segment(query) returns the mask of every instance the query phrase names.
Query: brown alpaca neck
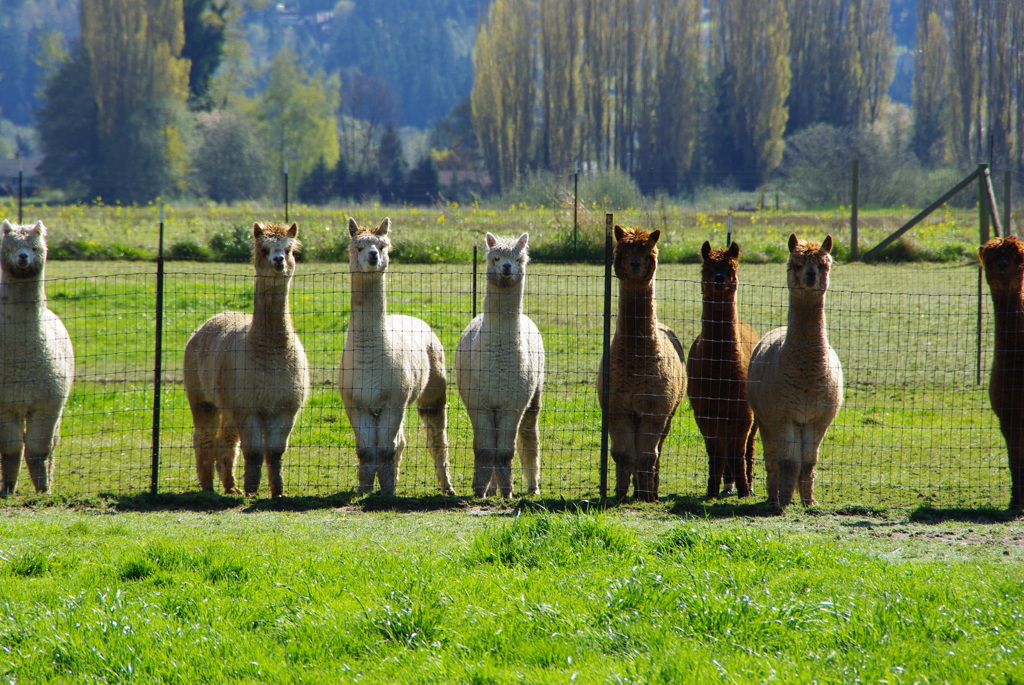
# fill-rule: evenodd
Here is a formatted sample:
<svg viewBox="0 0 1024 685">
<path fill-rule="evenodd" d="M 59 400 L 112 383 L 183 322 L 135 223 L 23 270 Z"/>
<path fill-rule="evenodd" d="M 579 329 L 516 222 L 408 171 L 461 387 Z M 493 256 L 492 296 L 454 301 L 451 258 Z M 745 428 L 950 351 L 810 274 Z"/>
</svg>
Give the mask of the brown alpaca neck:
<svg viewBox="0 0 1024 685">
<path fill-rule="evenodd" d="M 44 280 L 41 272 L 36 276 L 25 278 L 13 278 L 5 273 L 0 281 L 0 293 L 2 293 L 2 304 L 9 317 L 14 312 L 21 312 L 13 320 L 21 321 L 32 320 L 38 317 L 39 313 L 46 309 L 47 299 L 44 286 Z"/>
<path fill-rule="evenodd" d="M 379 347 L 385 335 L 385 321 L 387 316 L 386 293 L 386 273 L 380 272 L 373 273 L 351 272 L 351 309 L 348 333 L 356 343 Z"/>
<path fill-rule="evenodd" d="M 483 315 L 486 322 L 486 328 L 490 331 L 516 333 L 520 328 L 525 277 L 512 286 L 505 288 L 488 283 L 483 305 Z"/>
<path fill-rule="evenodd" d="M 638 339 L 654 339 L 657 326 L 657 320 L 655 308 L 655 290 L 653 280 L 645 284 L 633 285 L 620 281 L 619 309 L 617 321 L 617 335 L 623 335 Z"/>
<path fill-rule="evenodd" d="M 290 278 L 270 277 L 257 275 L 256 280 L 256 287 L 254 295 L 254 305 L 251 332 L 275 340 L 289 340 L 294 332 L 290 314 L 289 295 Z"/>
<path fill-rule="evenodd" d="M 726 358 L 728 352 L 733 354 L 737 353 L 738 330 L 738 316 L 735 301 L 715 301 L 705 300 L 703 304 L 701 336 L 701 344 L 707 346 L 708 353 L 704 356 L 715 359 Z"/>
<path fill-rule="evenodd" d="M 997 355 L 1021 351 L 1024 347 L 1024 296 L 1021 291 L 992 291 L 994 311 L 995 327 L 995 349 Z"/>
<path fill-rule="evenodd" d="M 786 344 L 793 345 L 799 348 L 823 348 L 828 344 L 825 314 L 824 309 L 824 292 L 819 295 L 799 296 L 791 294 L 786 337 Z"/>
</svg>

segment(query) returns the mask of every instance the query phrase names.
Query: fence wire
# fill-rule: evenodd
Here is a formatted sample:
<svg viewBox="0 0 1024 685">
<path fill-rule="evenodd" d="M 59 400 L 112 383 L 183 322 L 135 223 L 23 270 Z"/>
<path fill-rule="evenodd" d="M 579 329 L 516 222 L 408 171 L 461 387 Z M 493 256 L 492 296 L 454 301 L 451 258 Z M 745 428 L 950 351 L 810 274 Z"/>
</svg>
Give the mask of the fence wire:
<svg viewBox="0 0 1024 685">
<path fill-rule="evenodd" d="M 830 341 L 843 365 L 846 383 L 845 402 L 822 445 L 815 494 L 822 504 L 1004 506 L 1010 488 L 1005 446 L 986 394 L 992 335 L 991 304 L 986 287 L 979 298 L 977 267 L 850 266 L 837 265 L 825 306 Z M 127 494 L 149 490 L 152 472 L 156 273 L 154 268 L 81 265 L 82 276 L 47 281 L 50 306 L 65 322 L 76 348 L 77 376 L 65 414 L 55 460 L 54 490 L 58 492 Z M 604 267 L 532 263 L 528 268 L 524 311 L 541 329 L 547 358 L 540 424 L 542 497 L 590 498 L 599 495 L 601 418 L 595 385 L 602 355 Z M 355 441 L 338 392 L 337 375 L 349 320 L 350 280 L 346 265 L 299 264 L 290 290 L 293 321 L 309 360 L 312 392 L 293 431 L 283 467 L 285 495 L 324 495 L 356 489 Z M 182 383 L 183 350 L 191 333 L 213 314 L 228 310 L 252 312 L 254 281 L 251 265 L 166 263 L 165 270 L 158 468 L 155 481 L 159 492 L 184 492 L 198 489 L 191 441 L 192 422 Z M 387 281 L 388 313 L 413 315 L 428 322 L 444 345 L 448 374 L 448 425 L 452 482 L 459 494 L 470 494 L 473 474 L 472 428 L 457 391 L 454 350 L 465 326 L 482 307 L 485 279 L 479 275 L 476 302 L 470 265 L 393 265 Z M 682 402 L 662 451 L 660 496 L 700 497 L 705 493 L 708 457 L 687 401 Z M 700 266 L 670 264 L 659 267 L 656 294 L 659 320 L 675 330 L 686 350 L 701 328 Z M 762 334 L 787 322 L 788 302 L 784 264 L 740 265 L 739 315 Z M 439 492 L 419 418 L 413 407 L 406 416 L 407 444 L 397 493 L 404 497 Z M 761 444 L 757 447 L 754 488 L 759 500 L 765 493 Z M 612 282 L 612 329 L 617 305 L 618 283 Z M 514 462 L 516 493 L 524 482 Z M 23 477 L 19 491 L 30 491 L 31 483 Z M 265 473 L 260 493 L 268 493 Z"/>
</svg>

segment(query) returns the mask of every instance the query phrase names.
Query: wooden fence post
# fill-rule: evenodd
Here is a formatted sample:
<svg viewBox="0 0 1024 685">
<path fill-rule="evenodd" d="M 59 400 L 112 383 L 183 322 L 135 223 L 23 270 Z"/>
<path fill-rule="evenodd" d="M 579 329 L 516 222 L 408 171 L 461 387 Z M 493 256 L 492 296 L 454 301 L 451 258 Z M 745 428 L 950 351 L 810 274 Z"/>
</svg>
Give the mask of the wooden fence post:
<svg viewBox="0 0 1024 685">
<path fill-rule="evenodd" d="M 609 353 L 611 334 L 610 324 L 611 314 L 611 292 L 614 218 L 612 213 L 606 213 L 605 250 L 604 299 L 603 324 L 603 351 L 601 369 L 602 378 L 601 417 L 601 436 L 599 482 L 599 494 L 602 500 L 607 497 L 608 477 L 608 455 L 609 445 L 607 409 L 608 405 L 610 374 L 610 364 Z"/>
</svg>

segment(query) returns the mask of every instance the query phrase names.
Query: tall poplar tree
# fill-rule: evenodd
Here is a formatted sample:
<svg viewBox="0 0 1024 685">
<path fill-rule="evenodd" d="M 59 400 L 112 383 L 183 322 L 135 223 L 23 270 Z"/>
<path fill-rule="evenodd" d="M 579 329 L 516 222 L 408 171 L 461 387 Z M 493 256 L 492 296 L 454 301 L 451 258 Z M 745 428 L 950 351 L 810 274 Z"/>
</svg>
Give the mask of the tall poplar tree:
<svg viewBox="0 0 1024 685">
<path fill-rule="evenodd" d="M 184 142 L 185 104 L 188 94 L 189 61 L 180 57 L 184 41 L 182 0 L 82 0 L 80 14 L 82 47 L 87 56 L 97 115 L 98 165 L 89 193 L 107 199 L 135 202 L 150 200 L 160 194 L 184 189 L 189 163 Z"/>
<path fill-rule="evenodd" d="M 521 173 L 526 170 L 529 157 L 531 137 L 535 122 L 534 115 L 536 72 L 534 46 L 534 14 L 531 0 L 495 0 L 489 9 L 487 22 L 479 29 L 473 52 L 474 84 L 471 96 L 473 119 L 485 162 L 497 191 L 512 187 Z"/>
<path fill-rule="evenodd" d="M 791 75 L 788 57 L 790 36 L 784 0 L 711 0 L 712 39 L 711 64 L 718 101 L 716 108 L 717 129 L 714 134 L 721 140 L 715 161 L 722 176 L 731 177 L 742 189 L 753 189 L 762 184 L 781 161 L 784 146 L 783 137 L 788 117 L 786 102 L 790 89 Z"/>
<path fill-rule="evenodd" d="M 948 95 L 950 102 L 949 113 L 947 117 L 947 132 L 951 154 L 956 164 L 963 168 L 969 167 L 980 157 L 982 141 L 974 134 L 981 103 L 981 91 L 980 74 L 982 64 L 979 38 L 981 14 L 980 4 L 974 0 L 950 0 L 950 41 L 949 48 L 950 62 Z"/>
<path fill-rule="evenodd" d="M 943 158 L 942 143 L 945 137 L 948 73 L 948 45 L 944 27 L 940 14 L 943 0 L 918 0 L 915 40 L 915 60 L 912 81 L 912 109 L 914 119 L 911 146 L 918 159 L 928 165 L 938 164 Z"/>
<path fill-rule="evenodd" d="M 545 168 L 564 173 L 570 172 L 577 150 L 576 146 L 580 92 L 580 46 L 581 18 L 576 8 L 576 0 L 545 0 L 538 5 L 540 52 L 541 147 L 539 163 Z"/>
</svg>

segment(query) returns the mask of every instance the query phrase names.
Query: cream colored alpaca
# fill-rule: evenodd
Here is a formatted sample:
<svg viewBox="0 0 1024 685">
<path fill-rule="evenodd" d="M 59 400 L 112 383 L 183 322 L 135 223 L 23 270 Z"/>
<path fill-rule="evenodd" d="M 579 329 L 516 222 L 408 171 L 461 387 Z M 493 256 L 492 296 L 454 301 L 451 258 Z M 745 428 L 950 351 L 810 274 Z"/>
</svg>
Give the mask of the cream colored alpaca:
<svg viewBox="0 0 1024 685">
<path fill-rule="evenodd" d="M 236 449 L 239 443 L 244 460 L 244 494 L 256 495 L 261 480 L 262 466 L 266 461 L 271 497 L 279 497 L 283 493 L 282 460 L 293 425 L 309 394 L 310 383 L 306 355 L 293 327 L 289 307 L 289 288 L 295 268 L 295 252 L 301 247 L 297 239 L 298 227 L 256 223 L 253 228 L 253 261 L 256 273 L 253 315 L 230 311 L 216 315 L 197 329 L 186 345 L 184 363 L 184 383 L 194 422 L 193 442 L 199 484 L 203 491 L 212 491 L 214 465 L 226 493 L 238 493 L 234 476 Z"/>
<path fill-rule="evenodd" d="M 348 224 L 350 236 L 351 314 L 338 376 L 339 388 L 346 412 L 355 434 L 358 463 L 358 494 L 370 493 L 376 478 L 383 495 L 394 496 L 403 451 L 407 443 L 403 432 L 406 408 L 415 401 L 426 433 L 427 445 L 434 462 L 436 476 L 444 495 L 455 495 L 449 473 L 446 421 L 446 369 L 443 346 L 428 325 L 420 319 L 402 315 L 388 315 L 386 309 L 386 274 L 389 264 L 391 244 L 388 234 L 392 222 L 388 217 L 375 229 L 362 228 L 350 217 Z"/>
<path fill-rule="evenodd" d="M 766 463 L 768 498 L 769 503 L 788 507 L 799 481 L 802 504 L 809 506 L 816 503 L 813 494 L 814 469 L 818 459 L 820 443 L 839 410 L 843 397 L 843 376 L 840 361 L 828 342 L 824 306 L 831 265 L 832 238 L 828 235 L 823 242 L 799 241 L 794 233 L 789 239 L 790 255 L 787 266 L 789 305 L 788 326 L 774 329 L 764 336 L 751 355 L 748 372 L 747 398 L 760 428 Z"/>
<path fill-rule="evenodd" d="M 75 363 L 71 340 L 61 320 L 48 309 L 43 277 L 47 251 L 45 226 L 41 220 L 32 226 L 15 225 L 5 220 L 2 225 L 0 300 L 0 463 L 2 467 L 1 496 L 15 493 L 23 454 L 36 492 L 49 492 L 53 476 L 53 451 L 59 439 L 59 426 L 75 375 Z"/>
<path fill-rule="evenodd" d="M 545 354 L 541 334 L 533 321 L 522 313 L 528 238 L 525 232 L 517 239 L 502 239 L 486 233 L 487 289 L 482 313 L 472 320 L 463 333 L 457 346 L 456 361 L 458 387 L 473 426 L 475 465 L 473 487 L 475 497 L 491 496 L 497 488 L 504 498 L 512 495 L 512 460 L 518 446 L 527 493 L 531 495 L 539 494 L 539 437 L 538 424 L 544 375 Z"/>
<path fill-rule="evenodd" d="M 610 345 L 608 392 L 605 398 L 601 373 L 598 379 L 598 393 L 604 410 L 607 414 L 612 456 L 616 464 L 616 498 L 625 499 L 632 481 L 635 497 L 645 501 L 657 501 L 660 482 L 660 460 L 663 444 L 670 430 L 672 418 L 686 393 L 687 378 L 682 345 L 673 331 L 658 321 L 656 313 L 655 284 L 660 230 L 651 231 L 615 226 L 614 270 L 620 284 L 618 314 L 615 333 Z"/>
</svg>

